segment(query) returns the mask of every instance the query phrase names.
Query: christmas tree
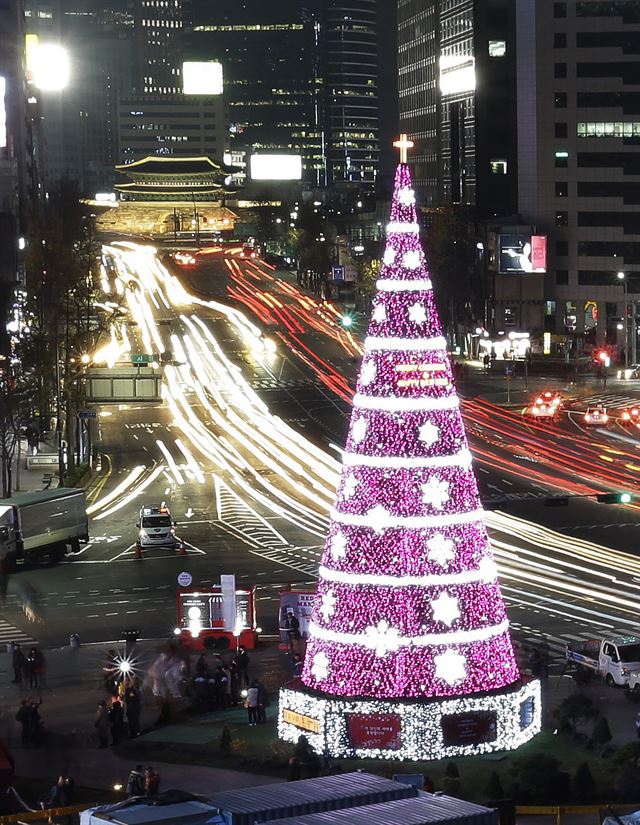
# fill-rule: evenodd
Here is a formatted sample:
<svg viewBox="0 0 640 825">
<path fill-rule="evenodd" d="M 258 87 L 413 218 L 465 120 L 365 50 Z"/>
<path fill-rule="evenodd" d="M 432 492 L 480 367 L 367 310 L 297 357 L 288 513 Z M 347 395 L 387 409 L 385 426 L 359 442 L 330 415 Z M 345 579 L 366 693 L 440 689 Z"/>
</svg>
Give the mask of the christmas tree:
<svg viewBox="0 0 640 825">
<path fill-rule="evenodd" d="M 365 712 L 378 709 L 370 700 L 388 700 L 382 709 L 388 713 L 396 700 L 434 701 L 506 691 L 507 700 L 462 705 L 458 710 L 492 708 L 496 718 L 484 725 L 496 732 L 504 715 L 514 712 L 509 688 L 521 684 L 509 634 L 508 623 L 486 529 L 455 387 L 419 233 L 414 192 L 406 157 L 402 157 L 396 176 L 386 245 L 354 401 L 340 484 L 321 565 L 314 616 L 310 629 L 302 682 L 311 692 L 333 697 L 332 711 L 339 707 L 340 696 L 369 700 Z M 404 156 L 409 143 L 404 135 L 398 144 Z M 346 714 L 357 713 L 358 704 L 344 705 Z"/>
</svg>

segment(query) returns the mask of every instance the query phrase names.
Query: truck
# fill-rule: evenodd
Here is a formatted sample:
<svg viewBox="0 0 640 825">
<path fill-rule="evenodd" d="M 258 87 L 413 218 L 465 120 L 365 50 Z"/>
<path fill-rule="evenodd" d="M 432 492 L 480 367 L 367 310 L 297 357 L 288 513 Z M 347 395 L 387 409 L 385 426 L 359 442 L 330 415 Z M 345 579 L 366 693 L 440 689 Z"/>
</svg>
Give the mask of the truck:
<svg viewBox="0 0 640 825">
<path fill-rule="evenodd" d="M 76 553 L 79 549 L 80 543 L 88 541 L 88 522 L 84 489 L 58 488 L 16 495 L 10 498 L 0 499 L 0 556 L 3 560 L 7 572 L 15 571 L 18 560 L 29 562 L 44 559 L 54 563 L 61 561 L 69 548 Z"/>
<path fill-rule="evenodd" d="M 630 675 L 636 671 L 640 672 L 640 638 L 632 636 L 619 637 L 606 638 L 568 644 L 566 650 L 566 661 L 578 668 L 598 674 L 609 685 L 630 687 Z"/>
</svg>

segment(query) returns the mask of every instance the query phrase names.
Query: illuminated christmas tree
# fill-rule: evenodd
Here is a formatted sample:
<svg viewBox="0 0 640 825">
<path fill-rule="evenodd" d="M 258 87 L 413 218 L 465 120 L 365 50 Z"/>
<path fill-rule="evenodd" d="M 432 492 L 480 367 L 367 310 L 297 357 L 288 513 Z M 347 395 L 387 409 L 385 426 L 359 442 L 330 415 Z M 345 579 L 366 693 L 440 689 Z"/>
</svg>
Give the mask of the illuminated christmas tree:
<svg viewBox="0 0 640 825">
<path fill-rule="evenodd" d="M 281 696 L 281 736 L 292 739 L 305 729 L 317 749 L 340 755 L 355 754 L 425 758 L 515 747 L 539 730 L 539 684 L 521 682 L 510 639 L 508 623 L 486 529 L 455 387 L 419 234 L 414 193 L 405 154 L 410 143 L 404 135 L 396 144 L 401 148 L 385 249 L 354 402 L 341 479 L 322 562 L 301 687 Z"/>
</svg>

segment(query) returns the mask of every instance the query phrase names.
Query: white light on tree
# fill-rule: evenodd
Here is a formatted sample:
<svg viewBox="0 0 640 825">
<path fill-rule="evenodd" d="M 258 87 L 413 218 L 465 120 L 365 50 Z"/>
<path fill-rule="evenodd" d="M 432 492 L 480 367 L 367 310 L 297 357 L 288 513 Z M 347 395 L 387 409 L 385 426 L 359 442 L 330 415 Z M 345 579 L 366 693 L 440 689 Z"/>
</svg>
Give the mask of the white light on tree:
<svg viewBox="0 0 640 825">
<path fill-rule="evenodd" d="M 183 62 L 182 70 L 183 84 L 183 91 L 185 95 L 221 95 L 223 92 L 223 68 L 221 63 L 214 61 L 207 61 L 205 62 Z"/>
<path fill-rule="evenodd" d="M 250 171 L 252 180 L 300 180 L 302 177 L 302 157 L 298 155 L 270 154 L 253 154 L 250 158 Z"/>
<path fill-rule="evenodd" d="M 44 91 L 60 91 L 68 86 L 70 78 L 70 59 L 67 50 L 59 44 L 39 42 L 35 47 L 31 56 L 31 64 L 33 81 L 37 87 Z"/>
</svg>

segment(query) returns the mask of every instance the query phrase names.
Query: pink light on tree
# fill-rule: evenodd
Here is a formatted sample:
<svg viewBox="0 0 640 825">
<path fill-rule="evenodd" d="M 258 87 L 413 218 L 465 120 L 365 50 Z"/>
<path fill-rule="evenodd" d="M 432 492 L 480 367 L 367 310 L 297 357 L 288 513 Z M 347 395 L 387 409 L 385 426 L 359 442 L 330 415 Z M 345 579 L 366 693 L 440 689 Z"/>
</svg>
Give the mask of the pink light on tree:
<svg viewBox="0 0 640 825">
<path fill-rule="evenodd" d="M 454 383 L 419 234 L 414 193 L 406 156 L 407 140 L 400 141 L 401 162 L 397 170 L 386 246 L 354 402 L 341 479 L 321 567 L 316 604 L 302 679 L 307 688 L 335 697 L 367 697 L 373 699 L 432 699 L 465 696 L 504 689 L 520 679 L 509 635 L 507 619 L 489 543 Z"/>
</svg>

